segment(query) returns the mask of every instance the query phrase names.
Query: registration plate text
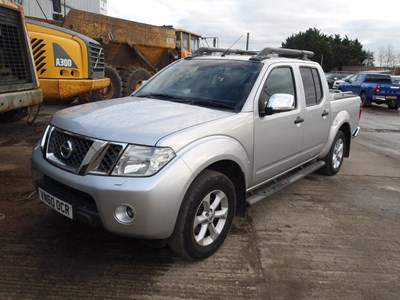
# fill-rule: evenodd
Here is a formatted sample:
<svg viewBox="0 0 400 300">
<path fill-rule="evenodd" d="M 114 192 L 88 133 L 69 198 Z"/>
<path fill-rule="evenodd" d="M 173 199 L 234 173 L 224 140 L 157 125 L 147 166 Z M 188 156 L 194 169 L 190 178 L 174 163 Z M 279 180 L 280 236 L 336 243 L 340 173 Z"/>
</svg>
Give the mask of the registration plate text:
<svg viewBox="0 0 400 300">
<path fill-rule="evenodd" d="M 73 211 L 72 206 L 68 203 L 65 202 L 50 194 L 39 188 L 38 191 L 40 200 L 55 210 L 67 217 L 71 219 L 73 219 Z"/>
</svg>

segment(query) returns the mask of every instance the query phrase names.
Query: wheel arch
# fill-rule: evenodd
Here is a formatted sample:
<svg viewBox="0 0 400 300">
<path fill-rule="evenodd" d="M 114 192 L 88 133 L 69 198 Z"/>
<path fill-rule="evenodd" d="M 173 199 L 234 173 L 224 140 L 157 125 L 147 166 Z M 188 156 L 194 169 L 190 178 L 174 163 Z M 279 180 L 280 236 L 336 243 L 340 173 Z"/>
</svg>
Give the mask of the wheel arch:
<svg viewBox="0 0 400 300">
<path fill-rule="evenodd" d="M 347 123 L 343 123 L 339 129 L 339 131 L 341 131 L 344 133 L 345 137 L 346 147 L 344 153 L 344 157 L 349 157 L 350 152 L 351 138 L 351 133 L 350 124 L 346 122 Z"/>
<path fill-rule="evenodd" d="M 335 118 L 332 124 L 332 126 L 328 136 L 327 142 L 324 148 L 318 157 L 320 159 L 326 156 L 326 155 L 329 151 L 336 136 L 339 131 L 341 131 L 344 133 L 346 140 L 346 148 L 344 154 L 345 157 L 349 157 L 351 140 L 351 127 L 349 121 L 350 123 L 350 114 L 346 111 L 341 111 Z"/>
<path fill-rule="evenodd" d="M 233 184 L 235 188 L 236 196 L 236 215 L 239 216 L 244 217 L 245 213 L 246 205 L 246 193 L 245 180 L 245 176 L 242 170 L 239 165 L 235 162 L 230 160 L 221 160 L 210 165 L 205 169 L 208 169 L 219 172 L 223 174 L 229 178 Z"/>
<path fill-rule="evenodd" d="M 236 194 L 236 215 L 240 216 L 244 216 L 246 204 L 245 203 L 245 195 L 246 187 L 250 179 L 251 173 L 251 159 L 243 145 L 236 140 L 226 136 L 214 136 L 198 140 L 187 147 L 178 154 L 192 171 L 193 175 L 193 179 L 189 186 L 201 172 L 207 169 L 217 171 L 228 177 L 232 182 L 235 188 Z"/>
</svg>

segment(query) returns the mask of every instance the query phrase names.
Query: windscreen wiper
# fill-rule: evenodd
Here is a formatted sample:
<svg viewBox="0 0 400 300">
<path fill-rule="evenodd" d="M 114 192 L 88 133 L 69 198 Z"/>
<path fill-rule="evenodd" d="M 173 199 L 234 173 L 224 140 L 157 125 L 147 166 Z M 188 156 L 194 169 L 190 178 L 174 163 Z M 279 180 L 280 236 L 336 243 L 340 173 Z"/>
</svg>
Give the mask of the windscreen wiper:
<svg viewBox="0 0 400 300">
<path fill-rule="evenodd" d="M 227 104 L 222 102 L 218 102 L 209 100 L 199 99 L 195 99 L 173 95 L 161 93 L 145 93 L 137 96 L 135 97 L 148 98 L 164 100 L 167 100 L 175 102 L 183 103 L 187 104 L 212 107 L 224 108 L 228 109 L 233 110 L 235 109 L 233 105 Z"/>
<path fill-rule="evenodd" d="M 175 99 L 176 97 L 172 95 L 161 93 L 145 93 L 143 94 L 138 95 L 135 97 L 146 98 L 151 98 L 155 99 L 168 100 Z"/>
<path fill-rule="evenodd" d="M 227 108 L 228 109 L 233 110 L 235 109 L 233 105 L 221 102 L 214 101 L 208 100 L 192 100 L 190 101 L 192 105 L 206 106 L 211 107 Z"/>
<path fill-rule="evenodd" d="M 148 98 L 164 100 L 167 100 L 175 102 L 184 103 L 188 104 L 187 103 L 191 104 L 192 102 L 193 101 L 187 98 L 188 97 L 183 97 L 169 94 L 159 93 L 146 93 L 137 96 L 135 97 Z"/>
</svg>

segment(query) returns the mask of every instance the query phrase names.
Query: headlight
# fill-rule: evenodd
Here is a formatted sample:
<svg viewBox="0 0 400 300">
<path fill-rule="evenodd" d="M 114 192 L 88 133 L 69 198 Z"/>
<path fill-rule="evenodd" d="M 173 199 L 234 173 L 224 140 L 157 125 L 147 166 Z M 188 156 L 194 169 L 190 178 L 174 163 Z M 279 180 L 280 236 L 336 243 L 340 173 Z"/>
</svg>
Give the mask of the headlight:
<svg viewBox="0 0 400 300">
<path fill-rule="evenodd" d="M 175 157 L 174 151 L 170 148 L 164 148 L 150 147 L 134 145 L 129 145 L 120 158 L 113 170 L 112 175 L 121 176 L 150 176 L 156 173 L 166 165 L 169 161 Z"/>
</svg>

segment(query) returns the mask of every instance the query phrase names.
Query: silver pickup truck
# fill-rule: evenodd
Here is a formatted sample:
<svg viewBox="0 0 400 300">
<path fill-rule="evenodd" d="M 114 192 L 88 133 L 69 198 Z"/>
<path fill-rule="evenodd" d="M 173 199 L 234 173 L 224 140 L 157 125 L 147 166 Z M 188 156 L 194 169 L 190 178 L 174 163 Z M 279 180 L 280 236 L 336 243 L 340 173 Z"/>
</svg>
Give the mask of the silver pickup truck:
<svg viewBox="0 0 400 300">
<path fill-rule="evenodd" d="M 42 138 L 32 152 L 32 172 L 35 186 L 42 201 L 68 218 L 102 228 L 112 233 L 161 242 L 185 258 L 192 260 L 205 258 L 213 254 L 225 240 L 235 216 L 244 216 L 246 207 L 254 204 L 295 181 L 317 170 L 330 176 L 339 172 L 344 157 L 349 157 L 351 139 L 359 132 L 360 98 L 350 93 L 330 93 L 321 66 L 307 59 L 314 53 L 308 51 L 277 48 L 266 48 L 259 52 L 249 51 L 201 48 L 190 56 L 163 69 L 129 97 L 71 107 L 56 113 Z"/>
</svg>

